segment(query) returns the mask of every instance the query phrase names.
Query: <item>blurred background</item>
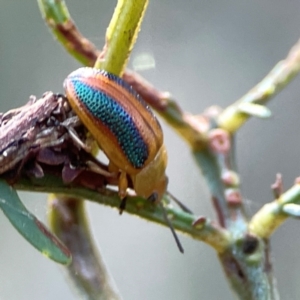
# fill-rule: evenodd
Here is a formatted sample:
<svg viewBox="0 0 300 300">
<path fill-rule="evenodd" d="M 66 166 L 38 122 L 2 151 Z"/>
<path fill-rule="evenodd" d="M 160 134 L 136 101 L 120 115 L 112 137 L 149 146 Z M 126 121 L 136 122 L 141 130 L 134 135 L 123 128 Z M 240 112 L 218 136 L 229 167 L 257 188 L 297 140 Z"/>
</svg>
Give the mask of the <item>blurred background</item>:
<svg viewBox="0 0 300 300">
<path fill-rule="evenodd" d="M 129 63 L 129 68 L 137 68 L 145 56 L 152 59 L 148 69 L 140 70 L 141 74 L 158 88 L 170 91 L 184 109 L 195 114 L 214 104 L 225 107 L 236 100 L 262 79 L 277 62 L 285 57 L 290 48 L 300 38 L 300 1 L 256 0 L 209 1 L 189 0 L 151 0 L 139 38 Z M 144 221 L 126 214 L 120 217 L 117 211 L 94 204 L 87 203 L 90 218 L 94 235 L 124 300 L 201 299 L 233 299 L 214 251 L 205 244 L 180 236 L 185 249 L 185 255 L 180 254 L 168 229 Z M 46 91 L 63 92 L 62 83 L 65 77 L 80 65 L 54 41 L 40 15 L 36 1 L 0 0 L 0 112 L 23 105 L 31 94 L 39 96 Z M 273 200 L 270 188 L 277 172 L 282 172 L 286 190 L 293 184 L 295 177 L 300 175 L 299 141 L 300 83 L 298 78 L 268 104 L 274 115 L 270 120 L 251 119 L 237 134 L 237 155 L 242 182 L 242 190 L 248 212 L 252 214 L 265 203 Z M 62 269 L 51 261 L 46 259 L 32 247 L 24 241 L 0 213 L 0 300 L 45 299 L 77 299 L 76 295 L 68 285 Z M 163 124 L 169 156 L 168 174 L 170 179 L 169 190 L 198 214 L 214 218 L 207 188 L 184 142 Z M 272 257 L 282 299 L 300 299 L 299 275 L 300 263 L 298 252 L 300 245 L 299 222 L 290 220 L 272 237 Z M 116 1 L 106 0 L 99 1 L 93 0 L 86 1 L 75 0 L 67 2 L 71 14 L 82 32 L 100 48 L 104 45 L 105 31 L 111 17 Z M 42 220 L 46 221 L 46 194 L 19 193 L 27 207 Z"/>
</svg>

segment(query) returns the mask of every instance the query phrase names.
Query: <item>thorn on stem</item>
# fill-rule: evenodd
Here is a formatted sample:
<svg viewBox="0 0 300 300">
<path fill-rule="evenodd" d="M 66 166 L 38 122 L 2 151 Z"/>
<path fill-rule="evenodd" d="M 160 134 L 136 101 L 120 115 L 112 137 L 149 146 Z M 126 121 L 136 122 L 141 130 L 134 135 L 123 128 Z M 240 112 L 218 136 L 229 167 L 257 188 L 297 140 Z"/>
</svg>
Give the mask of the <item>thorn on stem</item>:
<svg viewBox="0 0 300 300">
<path fill-rule="evenodd" d="M 197 229 L 202 229 L 206 221 L 206 218 L 202 216 L 201 215 L 198 219 L 193 222 L 192 226 L 196 228 Z"/>
<path fill-rule="evenodd" d="M 273 189 L 273 194 L 275 199 L 278 199 L 281 195 L 283 191 L 283 185 L 282 176 L 279 172 L 278 174 L 277 172 L 275 181 L 271 186 L 272 191 Z"/>
<path fill-rule="evenodd" d="M 225 190 L 225 197 L 228 204 L 232 206 L 236 206 L 241 205 L 242 201 L 242 198 L 239 190 L 232 188 Z"/>
<path fill-rule="evenodd" d="M 228 132 L 222 129 L 218 129 L 213 129 L 209 134 L 209 143 L 212 150 L 217 153 L 224 153 L 222 154 L 228 153 L 231 147 L 230 136 Z"/>
<path fill-rule="evenodd" d="M 240 180 L 238 175 L 236 172 L 227 169 L 223 171 L 221 175 L 222 182 L 223 182 L 225 186 L 232 187 L 236 187 L 240 184 Z"/>
</svg>

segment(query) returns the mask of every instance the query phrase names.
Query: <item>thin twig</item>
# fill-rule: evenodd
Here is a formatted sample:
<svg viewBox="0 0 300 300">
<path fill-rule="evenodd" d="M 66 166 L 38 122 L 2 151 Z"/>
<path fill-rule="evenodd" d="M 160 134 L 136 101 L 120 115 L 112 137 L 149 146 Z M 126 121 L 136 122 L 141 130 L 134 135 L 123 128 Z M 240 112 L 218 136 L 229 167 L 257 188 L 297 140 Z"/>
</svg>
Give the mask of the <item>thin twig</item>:
<svg viewBox="0 0 300 300">
<path fill-rule="evenodd" d="M 291 82 L 300 71 L 300 39 L 292 48 L 285 59 L 276 64 L 274 68 L 269 73 L 265 78 L 240 99 L 225 109 L 220 115 L 218 119 L 218 123 L 220 127 L 232 133 L 238 130 L 248 119 L 251 115 L 244 112 L 241 108 L 241 104 L 245 103 L 248 104 L 258 104 L 263 105 Z"/>
<path fill-rule="evenodd" d="M 249 228 L 251 232 L 263 238 L 269 238 L 275 231 L 285 221 L 290 217 L 299 217 L 296 215 L 291 214 L 293 213 L 288 214 L 284 208 L 289 205 L 294 205 L 300 209 L 300 180 L 296 180 L 295 185 L 285 192 L 286 193 L 281 194 L 279 198 L 274 201 L 270 203 L 265 204 L 252 218 L 249 224 Z"/>
<path fill-rule="evenodd" d="M 103 261 L 95 246 L 89 227 L 86 215 L 83 201 L 65 196 L 58 196 L 52 195 L 49 201 L 49 207 L 48 214 L 49 222 L 53 231 L 58 237 L 68 248 L 72 254 L 72 263 L 68 266 L 69 272 L 75 287 L 84 298 L 89 294 L 89 299 L 104 299 L 119 300 L 121 298 Z"/>
</svg>

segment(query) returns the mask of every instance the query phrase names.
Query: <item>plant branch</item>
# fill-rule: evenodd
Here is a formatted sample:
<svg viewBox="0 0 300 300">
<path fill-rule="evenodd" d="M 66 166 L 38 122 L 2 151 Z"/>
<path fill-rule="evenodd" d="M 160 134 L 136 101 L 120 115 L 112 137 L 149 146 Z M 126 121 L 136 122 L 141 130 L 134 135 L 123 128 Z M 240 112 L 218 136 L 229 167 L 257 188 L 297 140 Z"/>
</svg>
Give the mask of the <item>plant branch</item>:
<svg viewBox="0 0 300 300">
<path fill-rule="evenodd" d="M 36 178 L 34 177 L 18 179 L 13 185 L 17 190 L 32 191 L 59 194 L 65 195 L 69 197 L 83 198 L 101 204 L 106 205 L 119 210 L 120 200 L 117 192 L 104 188 L 96 190 L 83 187 L 79 185 L 66 186 L 57 176 L 45 173 L 44 178 Z M 203 217 L 199 217 L 185 212 L 178 208 L 173 207 L 170 203 L 171 200 L 165 194 L 165 208 L 174 228 L 182 233 L 186 234 L 195 239 L 203 241 L 212 246 L 218 252 L 224 252 L 230 241 L 227 231 L 221 228 L 213 222 Z M 161 207 L 154 205 L 145 199 L 138 197 L 129 196 L 128 199 L 125 212 L 135 215 L 147 220 L 160 224 L 167 227 Z"/>
<path fill-rule="evenodd" d="M 70 15 L 67 7 L 64 1 L 59 0 L 55 1 L 51 0 L 38 0 L 39 7 L 43 17 L 49 28 L 56 39 L 62 44 L 69 54 L 73 56 L 77 60 L 83 64 L 89 66 L 93 66 L 97 58 L 100 53 L 95 46 L 80 33 L 77 28 Z"/>
<path fill-rule="evenodd" d="M 264 205 L 252 218 L 249 224 L 249 228 L 252 233 L 262 238 L 266 239 L 270 237 L 280 225 L 290 217 L 294 217 L 299 218 L 300 198 L 300 180 L 297 178 L 295 185 L 272 202 Z"/>
<path fill-rule="evenodd" d="M 231 133 L 235 132 L 253 115 L 257 115 L 263 117 L 268 117 L 269 115 L 268 111 L 263 108 L 263 105 L 285 87 L 289 83 L 291 82 L 300 71 L 300 39 L 293 47 L 286 58 L 275 65 L 275 66 L 265 78 L 240 99 L 225 109 L 219 116 L 218 121 L 219 126 Z"/>
<path fill-rule="evenodd" d="M 103 52 L 99 55 L 94 67 L 98 69 L 102 69 L 121 77 L 126 66 L 128 58 L 134 45 L 148 4 L 148 0 L 118 0 L 114 13 L 106 33 L 106 43 L 104 47 Z"/>
<path fill-rule="evenodd" d="M 104 262 L 96 249 L 89 227 L 83 201 L 65 196 L 51 195 L 49 200 L 48 211 L 48 216 L 50 225 L 53 231 L 72 253 L 72 262 L 68 269 L 68 273 L 75 287 L 84 298 L 88 294 L 90 299 L 108 299 L 117 300 L 121 299 L 119 294 L 112 279 L 107 270 Z"/>
</svg>

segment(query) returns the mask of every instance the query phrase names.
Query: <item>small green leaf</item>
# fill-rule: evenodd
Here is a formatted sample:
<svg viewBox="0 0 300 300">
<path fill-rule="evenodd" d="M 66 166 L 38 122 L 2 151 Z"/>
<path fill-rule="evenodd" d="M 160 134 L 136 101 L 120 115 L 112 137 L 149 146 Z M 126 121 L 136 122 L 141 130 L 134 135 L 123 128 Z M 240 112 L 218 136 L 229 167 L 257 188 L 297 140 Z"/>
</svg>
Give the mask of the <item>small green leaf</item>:
<svg viewBox="0 0 300 300">
<path fill-rule="evenodd" d="M 28 211 L 19 198 L 15 190 L 10 187 L 4 180 L 0 180 L 0 207 L 13 226 L 14 226 L 25 239 L 45 256 L 61 264 L 69 264 L 71 261 L 71 253 L 37 218 Z"/>
<path fill-rule="evenodd" d="M 300 205 L 291 203 L 284 205 L 282 209 L 283 211 L 284 212 L 290 216 L 296 218 L 300 218 Z"/>
<path fill-rule="evenodd" d="M 245 102 L 243 102 L 238 105 L 238 109 L 239 111 L 251 116 L 262 118 L 269 118 L 271 115 L 272 114 L 270 110 L 265 106 L 253 103 Z"/>
</svg>

